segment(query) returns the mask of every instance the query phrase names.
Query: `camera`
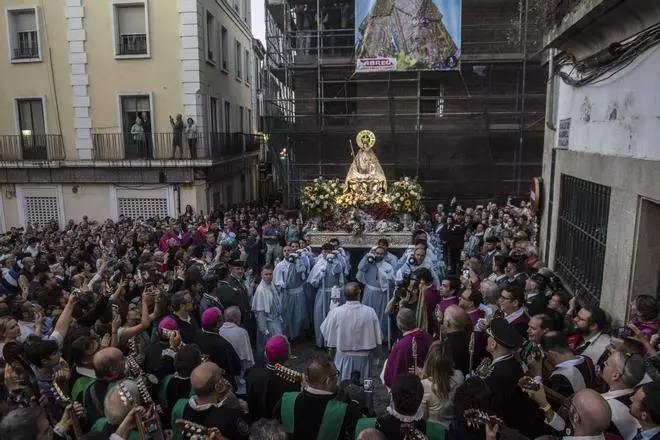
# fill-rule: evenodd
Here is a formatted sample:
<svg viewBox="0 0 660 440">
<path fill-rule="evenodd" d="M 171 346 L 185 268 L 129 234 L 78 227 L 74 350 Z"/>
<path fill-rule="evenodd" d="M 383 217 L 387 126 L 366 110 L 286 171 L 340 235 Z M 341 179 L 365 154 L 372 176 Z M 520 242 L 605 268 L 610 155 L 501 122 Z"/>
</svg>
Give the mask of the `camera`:
<svg viewBox="0 0 660 440">
<path fill-rule="evenodd" d="M 631 329 L 627 327 L 622 327 L 615 329 L 612 333 L 612 334 L 615 338 L 622 339 L 627 339 L 632 337 L 633 333 Z"/>
<path fill-rule="evenodd" d="M 287 261 L 290 263 L 295 263 L 298 258 L 298 255 L 295 253 L 290 253 L 287 258 Z"/>
<path fill-rule="evenodd" d="M 370 265 L 371 264 L 375 263 L 375 257 L 371 254 L 367 256 L 367 261 Z"/>
<path fill-rule="evenodd" d="M 326 255 L 326 260 L 329 262 L 333 262 L 335 259 L 335 255 L 333 254 L 330 254 Z"/>
<path fill-rule="evenodd" d="M 413 266 L 417 265 L 417 263 L 414 257 L 412 256 L 411 255 L 408 259 L 408 263 L 409 265 L 413 265 Z"/>
</svg>

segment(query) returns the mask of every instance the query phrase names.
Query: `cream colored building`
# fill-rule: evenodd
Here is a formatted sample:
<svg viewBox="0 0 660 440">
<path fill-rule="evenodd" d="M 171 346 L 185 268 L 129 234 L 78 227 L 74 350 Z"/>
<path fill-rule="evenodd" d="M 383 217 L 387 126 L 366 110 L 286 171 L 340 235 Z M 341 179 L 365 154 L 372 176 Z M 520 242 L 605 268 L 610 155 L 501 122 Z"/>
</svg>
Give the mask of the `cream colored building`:
<svg viewBox="0 0 660 440">
<path fill-rule="evenodd" d="M 258 168 L 262 147 L 255 133 L 252 94 L 253 61 L 250 22 L 250 0 L 72 0 L 10 0 L 3 2 L 4 29 L 0 34 L 0 143 L 0 229 L 56 219 L 60 223 L 87 215 L 96 220 L 121 216 L 179 215 L 189 203 L 197 211 L 207 212 L 215 206 L 254 200 L 258 192 Z M 170 119 L 178 114 L 193 119 L 196 128 L 189 133 L 173 129 Z"/>
</svg>

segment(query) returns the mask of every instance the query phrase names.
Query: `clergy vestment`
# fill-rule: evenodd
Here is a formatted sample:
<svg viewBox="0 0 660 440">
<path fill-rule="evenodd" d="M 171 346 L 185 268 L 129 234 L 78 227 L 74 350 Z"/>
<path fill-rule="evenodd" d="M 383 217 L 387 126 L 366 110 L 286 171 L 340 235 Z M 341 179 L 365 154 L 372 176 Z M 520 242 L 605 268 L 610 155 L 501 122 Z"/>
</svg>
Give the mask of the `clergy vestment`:
<svg viewBox="0 0 660 440">
<path fill-rule="evenodd" d="M 328 347 L 336 348 L 335 363 L 340 375 L 340 381 L 350 380 L 352 371 L 360 371 L 362 379 L 371 377 L 370 368 L 371 351 L 378 347 L 382 342 L 383 338 L 378 317 L 373 309 L 356 301 L 351 301 L 330 311 L 328 315 L 321 325 L 321 331 Z"/>
<path fill-rule="evenodd" d="M 258 330 L 257 339 L 257 350 L 262 352 L 265 346 L 266 340 L 272 336 L 283 335 L 283 328 L 284 322 L 282 316 L 282 298 L 272 283 L 267 283 L 262 280 L 256 290 L 252 302 L 252 310 L 256 317 Z"/>
<path fill-rule="evenodd" d="M 416 366 L 422 368 L 426 359 L 429 348 L 433 342 L 432 336 L 428 333 L 419 329 L 415 329 L 404 333 L 403 337 L 394 345 L 389 355 L 384 368 L 383 377 L 385 385 L 390 389 L 393 385 L 397 376 L 401 374 L 408 374 L 411 367 L 415 366 L 413 355 L 413 338 L 416 343 Z"/>
<path fill-rule="evenodd" d="M 376 262 L 369 262 L 369 253 L 359 262 L 356 278 L 360 283 L 364 284 L 364 291 L 362 297 L 362 303 L 367 306 L 371 307 L 375 312 L 377 317 L 381 320 L 381 329 L 384 334 L 388 331 L 386 326 L 389 322 L 388 318 L 385 314 L 385 308 L 390 299 L 393 292 L 394 284 L 394 270 L 390 264 L 383 260 Z"/>
<path fill-rule="evenodd" d="M 273 284 L 278 290 L 282 298 L 282 306 L 283 330 L 285 335 L 291 340 L 298 338 L 301 334 L 303 330 L 309 326 L 310 321 L 308 313 L 308 300 L 304 290 L 305 283 L 308 272 L 305 257 L 301 256 L 292 263 L 286 260 L 279 262 L 274 269 L 273 280 Z"/>
<path fill-rule="evenodd" d="M 324 347 L 323 337 L 320 327 L 323 321 L 326 317 L 332 306 L 337 305 L 344 301 L 340 298 L 332 298 L 332 293 L 333 287 L 343 288 L 344 282 L 344 275 L 342 263 L 336 258 L 328 258 L 328 256 L 321 256 L 311 271 L 308 281 L 313 287 L 317 289 L 314 306 L 314 318 L 313 316 L 316 344 L 317 347 Z"/>
</svg>

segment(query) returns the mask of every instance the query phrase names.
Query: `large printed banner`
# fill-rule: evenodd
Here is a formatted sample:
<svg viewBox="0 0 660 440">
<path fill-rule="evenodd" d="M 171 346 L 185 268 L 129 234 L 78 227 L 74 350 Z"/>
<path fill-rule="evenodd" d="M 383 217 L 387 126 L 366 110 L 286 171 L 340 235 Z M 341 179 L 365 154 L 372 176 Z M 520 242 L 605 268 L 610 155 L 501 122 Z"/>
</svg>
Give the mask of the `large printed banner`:
<svg viewBox="0 0 660 440">
<path fill-rule="evenodd" d="M 356 70 L 360 72 L 381 71 L 447 70 L 458 68 L 461 51 L 461 30 L 462 0 L 356 0 L 355 22 L 356 26 Z"/>
</svg>

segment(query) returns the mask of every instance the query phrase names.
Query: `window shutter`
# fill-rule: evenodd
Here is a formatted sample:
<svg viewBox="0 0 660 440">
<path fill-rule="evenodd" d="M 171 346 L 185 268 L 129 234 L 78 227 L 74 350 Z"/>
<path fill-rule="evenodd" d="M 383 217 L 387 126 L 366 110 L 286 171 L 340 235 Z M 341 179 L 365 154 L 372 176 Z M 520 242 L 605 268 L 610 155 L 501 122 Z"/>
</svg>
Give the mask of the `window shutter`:
<svg viewBox="0 0 660 440">
<path fill-rule="evenodd" d="M 119 28 L 119 35 L 137 35 L 146 34 L 146 27 L 144 11 L 144 6 L 121 6 L 117 8 L 117 13 Z"/>
</svg>

